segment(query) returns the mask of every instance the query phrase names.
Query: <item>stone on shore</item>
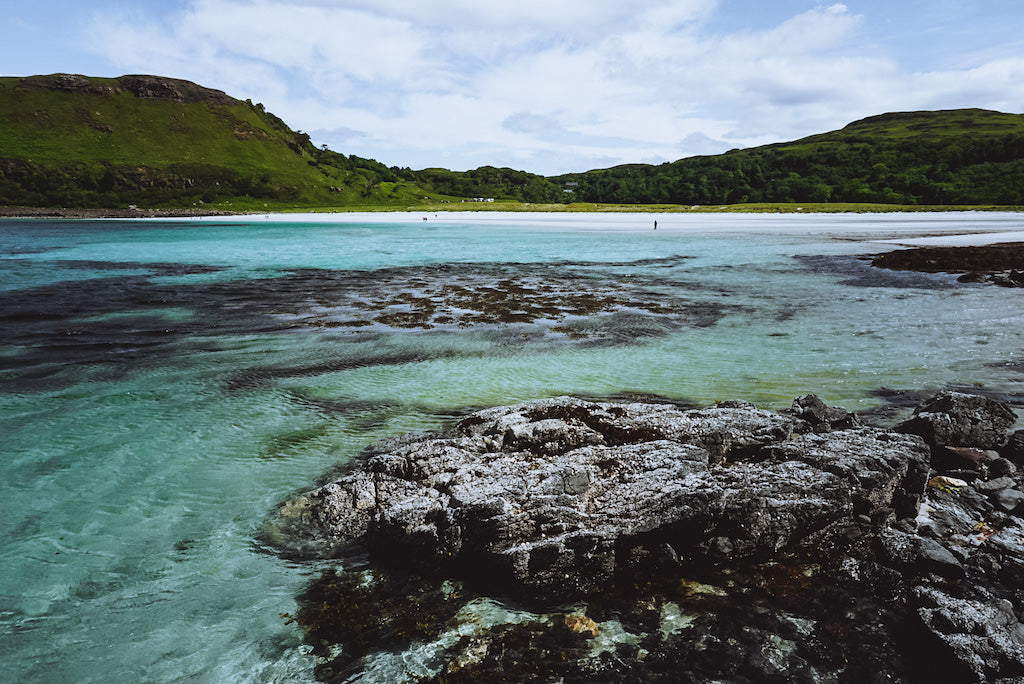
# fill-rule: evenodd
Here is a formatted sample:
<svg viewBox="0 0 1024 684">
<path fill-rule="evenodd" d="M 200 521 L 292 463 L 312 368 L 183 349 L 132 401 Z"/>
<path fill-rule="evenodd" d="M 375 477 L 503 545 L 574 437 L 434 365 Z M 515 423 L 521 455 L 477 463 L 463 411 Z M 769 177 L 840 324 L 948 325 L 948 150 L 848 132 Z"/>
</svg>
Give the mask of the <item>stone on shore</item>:
<svg viewBox="0 0 1024 684">
<path fill-rule="evenodd" d="M 976 449 L 998 449 L 1007 442 L 1006 432 L 1017 421 L 1014 411 L 1004 403 L 985 397 L 957 392 L 941 392 L 927 401 L 915 410 L 913 417 L 897 426 L 898 431 L 919 435 L 932 447 L 972 447 Z"/>
</svg>

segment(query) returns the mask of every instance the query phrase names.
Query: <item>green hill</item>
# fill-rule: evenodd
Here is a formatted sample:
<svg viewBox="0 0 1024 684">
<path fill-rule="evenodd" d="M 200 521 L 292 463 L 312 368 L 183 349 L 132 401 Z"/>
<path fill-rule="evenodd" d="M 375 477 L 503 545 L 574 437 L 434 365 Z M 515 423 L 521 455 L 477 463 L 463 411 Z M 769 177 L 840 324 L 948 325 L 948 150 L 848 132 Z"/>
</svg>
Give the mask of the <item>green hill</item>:
<svg viewBox="0 0 1024 684">
<path fill-rule="evenodd" d="M 21 78 L 0 78 L 0 206 L 71 207 L 190 207 L 222 202 L 232 209 L 365 206 L 403 207 L 442 202 L 451 197 L 482 197 L 536 203 L 586 202 L 620 204 L 699 205 L 806 202 L 960 205 L 1024 205 L 1024 116 L 977 109 L 882 114 L 855 122 L 840 130 L 793 141 L 657 165 L 633 164 L 554 177 L 489 166 L 463 172 L 435 168 L 413 171 L 312 146 L 308 135 L 293 130 L 263 107 L 183 80 L 138 75 L 103 78 L 56 74 Z"/>
<path fill-rule="evenodd" d="M 865 202 L 907 204 L 1024 204 L 1024 116 L 977 109 L 882 114 L 857 121 L 840 130 L 790 142 L 728 152 L 722 155 L 689 158 L 656 166 L 636 164 L 555 177 L 553 181 L 571 188 L 576 199 L 591 202 L 628 203 L 723 204 L 767 202 Z"/>
<path fill-rule="evenodd" d="M 230 199 L 260 207 L 267 205 L 408 205 L 429 194 L 410 180 L 410 174 L 378 163 L 313 147 L 308 135 L 291 130 L 285 123 L 258 104 L 236 100 L 222 92 L 180 80 L 149 76 L 95 78 L 66 74 L 0 79 L 0 204 L 18 206 L 112 207 L 125 206 L 190 206 Z"/>
</svg>

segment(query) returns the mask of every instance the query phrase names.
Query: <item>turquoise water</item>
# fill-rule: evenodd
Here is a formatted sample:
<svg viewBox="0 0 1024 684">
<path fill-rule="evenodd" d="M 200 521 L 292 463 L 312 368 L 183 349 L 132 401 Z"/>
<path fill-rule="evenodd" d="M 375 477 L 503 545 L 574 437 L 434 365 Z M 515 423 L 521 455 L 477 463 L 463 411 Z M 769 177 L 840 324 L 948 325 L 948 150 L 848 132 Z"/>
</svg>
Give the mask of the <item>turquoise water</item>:
<svg viewBox="0 0 1024 684">
<path fill-rule="evenodd" d="M 569 393 L 590 396 L 656 394 L 703 404 L 736 397 L 777 409 L 809 390 L 853 410 L 881 407 L 878 389 L 927 390 L 956 384 L 1024 396 L 1024 297 L 1019 290 L 957 285 L 951 276 L 877 273 L 853 256 L 887 250 L 886 238 L 1024 230 L 1024 216 L 1013 214 L 766 216 L 660 215 L 654 232 L 649 215 L 430 215 L 267 217 L 173 221 L 0 221 L 0 657 L 5 681 L 311 681 L 315 662 L 281 614 L 295 612 L 295 596 L 319 568 L 283 560 L 257 544 L 260 523 L 280 500 L 381 436 L 443 425 L 451 416 L 482 406 Z M 628 300 L 596 312 L 528 322 L 474 322 L 454 303 L 451 323 L 403 329 L 376 321 L 378 310 L 406 311 L 394 297 L 406 291 L 435 297 L 454 281 L 478 291 L 500 282 L 559 283 L 560 295 L 598 293 Z"/>
</svg>

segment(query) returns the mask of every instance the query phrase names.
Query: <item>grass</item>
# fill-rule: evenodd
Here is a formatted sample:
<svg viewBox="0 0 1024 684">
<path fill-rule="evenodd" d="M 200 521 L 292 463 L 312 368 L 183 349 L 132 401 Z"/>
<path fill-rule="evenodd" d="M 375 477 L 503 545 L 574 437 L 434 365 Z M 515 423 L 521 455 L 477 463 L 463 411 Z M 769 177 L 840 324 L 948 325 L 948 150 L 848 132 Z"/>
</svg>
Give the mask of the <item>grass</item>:
<svg viewBox="0 0 1024 684">
<path fill-rule="evenodd" d="M 89 164 L 133 165 L 165 168 L 177 163 L 196 163 L 227 167 L 250 173 L 270 172 L 293 182 L 313 180 L 315 173 L 308 165 L 308 159 L 289 149 L 287 135 L 261 120 L 257 111 L 244 103 L 212 106 L 204 102 L 168 104 L 165 100 L 139 98 L 128 93 L 117 93 L 109 96 L 42 90 L 16 90 L 18 79 L 0 78 L 0 137 L 3 157 L 45 163 L 63 163 L 69 160 Z"/>
<path fill-rule="evenodd" d="M 293 205 L 316 204 L 406 206 L 426 197 L 439 202 L 443 196 L 425 190 L 414 183 L 385 181 L 375 172 L 353 165 L 322 164 L 320 152 L 309 140 L 257 105 L 222 96 L 216 100 L 180 101 L 162 97 L 139 97 L 120 88 L 118 79 L 89 78 L 93 92 L 70 92 L 49 87 L 27 86 L 27 79 L 0 77 L 0 187 L 2 191 L 4 162 L 30 168 L 36 177 L 26 181 L 28 190 L 39 188 L 52 207 L 64 205 L 56 198 L 98 195 L 97 182 L 112 170 L 139 193 L 133 197 L 131 189 L 121 195 L 130 198 L 107 206 L 115 207 L 132 203 L 148 206 L 198 206 L 201 196 L 217 199 L 241 193 L 221 191 L 240 179 L 253 179 L 255 200 L 236 197 L 233 203 L 246 210 L 255 210 L 275 198 Z M 191 178 L 196 192 L 179 187 L 164 200 L 146 200 L 146 188 L 160 188 L 179 183 L 180 178 Z M 9 185 L 17 176 L 9 172 L 6 204 L 24 194 Z M 109 193 L 99 201 L 111 202 Z"/>
</svg>

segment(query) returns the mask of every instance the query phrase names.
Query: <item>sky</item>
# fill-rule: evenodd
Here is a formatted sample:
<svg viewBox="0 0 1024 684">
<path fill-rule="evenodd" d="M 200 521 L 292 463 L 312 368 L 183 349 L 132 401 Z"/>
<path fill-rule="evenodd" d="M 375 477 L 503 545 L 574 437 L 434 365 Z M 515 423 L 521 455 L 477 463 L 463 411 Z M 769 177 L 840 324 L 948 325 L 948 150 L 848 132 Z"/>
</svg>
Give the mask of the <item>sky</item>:
<svg viewBox="0 0 1024 684">
<path fill-rule="evenodd" d="M 504 166 L 549 175 L 637 162 L 653 163 L 794 139 L 839 128 L 859 118 L 892 111 L 977 107 L 1017 113 L 1024 111 L 1024 2 L 1015 0 L 655 0 L 0 0 L 0 75 L 17 76 L 63 72 L 99 76 L 146 73 L 185 79 L 261 104 L 320 145 L 401 167 L 464 170 L 485 165 Z"/>
</svg>

